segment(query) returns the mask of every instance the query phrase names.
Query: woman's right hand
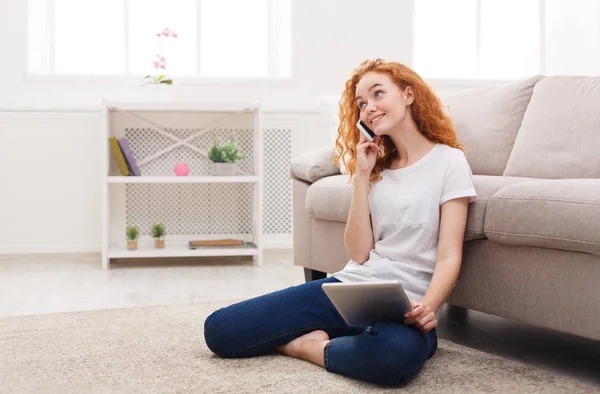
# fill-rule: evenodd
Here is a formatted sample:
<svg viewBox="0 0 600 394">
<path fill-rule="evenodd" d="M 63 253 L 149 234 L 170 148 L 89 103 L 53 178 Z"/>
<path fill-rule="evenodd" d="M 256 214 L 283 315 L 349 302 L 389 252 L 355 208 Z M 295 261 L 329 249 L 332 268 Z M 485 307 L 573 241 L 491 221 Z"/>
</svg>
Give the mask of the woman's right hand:
<svg viewBox="0 0 600 394">
<path fill-rule="evenodd" d="M 379 145 L 380 137 L 376 136 L 373 142 L 368 141 L 365 136 L 361 132 L 359 142 L 356 147 L 357 154 L 356 173 L 357 176 L 369 176 L 376 163 L 376 159 L 380 149 Z"/>
</svg>

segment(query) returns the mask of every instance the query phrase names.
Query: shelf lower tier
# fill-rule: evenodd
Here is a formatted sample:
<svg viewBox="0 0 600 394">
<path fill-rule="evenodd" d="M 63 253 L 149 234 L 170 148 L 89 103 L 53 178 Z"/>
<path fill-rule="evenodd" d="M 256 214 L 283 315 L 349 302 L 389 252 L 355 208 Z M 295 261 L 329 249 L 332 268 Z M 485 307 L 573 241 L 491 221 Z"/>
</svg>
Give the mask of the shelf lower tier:
<svg viewBox="0 0 600 394">
<path fill-rule="evenodd" d="M 254 183 L 258 182 L 258 176 L 108 176 L 108 184 L 146 184 L 153 183 L 157 184 L 172 183 L 241 183 Z"/>
<path fill-rule="evenodd" d="M 191 257 L 214 256 L 253 256 L 258 255 L 258 247 L 218 247 L 198 249 L 189 249 L 186 244 L 168 244 L 168 241 L 163 248 L 156 248 L 152 245 L 138 245 L 138 250 L 128 250 L 125 244 L 117 245 L 110 245 L 108 252 L 108 258 L 149 258 L 172 257 Z"/>
</svg>

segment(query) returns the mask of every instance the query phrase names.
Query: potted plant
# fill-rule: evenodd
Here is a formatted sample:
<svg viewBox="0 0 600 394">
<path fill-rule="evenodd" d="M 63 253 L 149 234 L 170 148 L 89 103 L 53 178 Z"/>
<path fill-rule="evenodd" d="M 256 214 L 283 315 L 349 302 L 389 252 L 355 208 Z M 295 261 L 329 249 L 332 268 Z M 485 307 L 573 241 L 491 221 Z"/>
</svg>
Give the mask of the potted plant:
<svg viewBox="0 0 600 394">
<path fill-rule="evenodd" d="M 145 85 L 160 85 L 164 86 L 173 84 L 173 80 L 162 72 L 165 72 L 167 67 L 167 61 L 166 57 L 161 54 L 156 54 L 153 60 L 153 64 L 156 71 L 154 74 L 148 75 L 145 76 L 144 81 Z M 160 40 L 172 38 L 178 38 L 178 34 L 173 30 L 169 28 L 165 28 L 160 32 L 156 33 L 156 37 Z"/>
<path fill-rule="evenodd" d="M 128 226 L 126 230 L 127 242 L 127 246 L 128 250 L 136 250 L 137 248 L 139 233 L 139 229 L 135 226 Z"/>
<path fill-rule="evenodd" d="M 155 248 L 164 248 L 165 242 L 164 238 L 165 236 L 165 229 L 163 224 L 154 224 L 152 228 L 152 236 L 155 240 Z"/>
<path fill-rule="evenodd" d="M 173 84 L 173 79 L 166 74 L 167 64 L 167 57 L 164 51 L 168 49 L 163 47 L 162 50 L 157 51 L 152 62 L 155 72 L 144 77 L 144 89 L 150 94 L 152 98 L 161 101 L 171 101 L 173 93 L 170 86 Z M 176 32 L 169 28 L 165 28 L 160 32 L 156 33 L 156 37 L 161 41 L 164 40 L 177 39 L 178 36 Z"/>
<path fill-rule="evenodd" d="M 244 157 L 237 148 L 235 140 L 230 139 L 225 143 L 220 143 L 214 138 L 213 144 L 208 153 L 208 158 L 212 161 L 211 170 L 211 175 L 222 176 L 234 175 L 237 171 L 237 166 L 236 161 Z"/>
</svg>

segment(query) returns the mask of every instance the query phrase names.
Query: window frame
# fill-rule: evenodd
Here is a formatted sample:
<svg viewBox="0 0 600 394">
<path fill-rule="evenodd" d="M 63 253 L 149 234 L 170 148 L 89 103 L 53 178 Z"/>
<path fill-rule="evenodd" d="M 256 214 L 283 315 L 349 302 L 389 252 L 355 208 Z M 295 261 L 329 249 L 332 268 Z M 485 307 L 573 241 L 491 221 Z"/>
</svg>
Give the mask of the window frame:
<svg viewBox="0 0 600 394">
<path fill-rule="evenodd" d="M 44 0 L 47 2 L 46 23 L 48 34 L 48 52 L 49 74 L 33 73 L 29 71 L 30 59 L 29 50 L 25 51 L 26 55 L 26 70 L 23 78 L 25 82 L 47 82 L 76 83 L 80 82 L 104 84 L 113 84 L 139 86 L 143 84 L 143 74 L 130 74 L 129 27 L 129 8 L 130 0 L 123 0 L 124 14 L 124 22 L 123 26 L 125 39 L 124 48 L 124 61 L 125 73 L 121 74 L 56 74 L 54 69 L 55 43 L 54 29 L 55 15 L 55 0 Z M 294 50 L 290 47 L 290 77 L 278 77 L 274 76 L 277 65 L 277 40 L 274 35 L 274 11 L 277 0 L 268 0 L 268 51 L 269 55 L 268 64 L 268 77 L 218 77 L 200 76 L 200 58 L 201 54 L 200 43 L 201 30 L 199 25 L 202 9 L 201 4 L 203 0 L 196 0 L 196 44 L 198 48 L 196 55 L 196 76 L 173 76 L 174 85 L 231 85 L 254 86 L 289 86 L 295 84 L 294 69 Z M 293 30 L 290 30 L 290 45 L 293 45 Z M 29 32 L 29 18 L 27 16 L 26 31 Z M 29 46 L 30 35 L 27 33 L 27 46 Z M 29 13 L 29 7 L 27 3 L 27 13 Z M 294 2 L 290 0 L 290 7 Z M 293 15 L 291 21 L 293 25 Z"/>
</svg>

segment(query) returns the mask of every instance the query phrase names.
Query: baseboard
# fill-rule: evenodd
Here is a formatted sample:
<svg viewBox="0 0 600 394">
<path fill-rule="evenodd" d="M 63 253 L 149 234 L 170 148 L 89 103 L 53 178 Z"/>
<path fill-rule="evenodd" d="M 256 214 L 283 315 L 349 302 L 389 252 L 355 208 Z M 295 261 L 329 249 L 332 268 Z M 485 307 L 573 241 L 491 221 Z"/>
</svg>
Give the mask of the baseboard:
<svg viewBox="0 0 600 394">
<path fill-rule="evenodd" d="M 62 245 L 53 245 L 55 246 L 45 245 L 9 246 L 0 247 L 0 255 L 44 254 L 65 254 L 88 253 L 100 253 L 102 247 L 95 245 L 80 245 L 76 246 Z"/>
<path fill-rule="evenodd" d="M 264 245 L 264 249 L 293 249 L 293 239 L 292 234 L 264 234 L 263 237 Z"/>
</svg>

